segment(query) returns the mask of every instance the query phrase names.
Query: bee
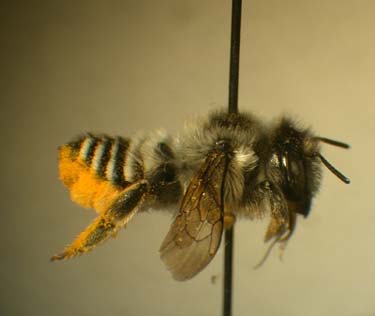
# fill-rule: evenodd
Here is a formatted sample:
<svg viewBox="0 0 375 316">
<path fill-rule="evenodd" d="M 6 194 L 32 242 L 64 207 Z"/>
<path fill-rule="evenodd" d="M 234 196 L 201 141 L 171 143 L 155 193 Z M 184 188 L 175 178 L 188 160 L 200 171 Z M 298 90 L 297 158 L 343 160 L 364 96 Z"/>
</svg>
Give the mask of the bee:
<svg viewBox="0 0 375 316">
<path fill-rule="evenodd" d="M 160 248 L 160 256 L 175 280 L 181 281 L 191 279 L 208 265 L 215 255 L 220 245 L 223 230 L 231 226 L 238 217 L 253 219 L 269 216 L 270 220 L 265 236 L 265 242 L 273 240 L 271 248 L 275 244 L 285 245 L 294 231 L 298 214 L 305 216 L 309 214 L 312 200 L 320 186 L 322 164 L 342 181 L 349 184 L 348 179 L 329 163 L 320 152 L 321 143 L 347 148 L 347 144 L 314 135 L 310 130 L 298 127 L 292 120 L 284 117 L 276 123 L 270 126 L 263 123 L 250 113 L 230 114 L 223 111 L 218 111 L 190 122 L 178 136 L 172 137 L 161 131 L 137 136 L 133 138 L 112 137 L 105 135 L 85 134 L 59 148 L 59 160 L 60 178 L 70 191 L 71 199 L 81 206 L 94 209 L 99 215 L 62 253 L 52 256 L 52 260 L 68 259 L 92 250 L 99 244 L 116 235 L 136 213 L 148 210 L 170 210 L 174 215 L 174 220 Z"/>
</svg>

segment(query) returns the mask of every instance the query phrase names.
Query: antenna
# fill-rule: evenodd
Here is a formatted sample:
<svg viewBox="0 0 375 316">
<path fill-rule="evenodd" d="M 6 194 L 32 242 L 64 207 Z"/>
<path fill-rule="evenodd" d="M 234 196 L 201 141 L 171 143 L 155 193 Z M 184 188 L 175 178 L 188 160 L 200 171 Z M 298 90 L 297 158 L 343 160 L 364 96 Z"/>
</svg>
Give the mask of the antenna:
<svg viewBox="0 0 375 316">
<path fill-rule="evenodd" d="M 327 160 L 319 153 L 317 153 L 317 155 L 325 166 L 335 175 L 342 181 L 347 184 L 349 184 L 351 180 L 344 175 L 338 170 Z"/>
<path fill-rule="evenodd" d="M 342 181 L 347 184 L 349 184 L 351 180 L 344 175 L 331 164 L 322 154 L 316 152 L 316 156 L 318 156 L 327 169 L 328 169 L 337 177 Z M 346 143 L 324 137 L 313 137 L 313 139 L 327 144 L 346 149 L 350 149 L 350 145 Z"/>
<path fill-rule="evenodd" d="M 349 149 L 350 147 L 350 145 L 340 141 L 338 141 L 323 137 L 315 137 L 312 139 L 316 140 L 335 146 L 346 149 Z"/>
</svg>

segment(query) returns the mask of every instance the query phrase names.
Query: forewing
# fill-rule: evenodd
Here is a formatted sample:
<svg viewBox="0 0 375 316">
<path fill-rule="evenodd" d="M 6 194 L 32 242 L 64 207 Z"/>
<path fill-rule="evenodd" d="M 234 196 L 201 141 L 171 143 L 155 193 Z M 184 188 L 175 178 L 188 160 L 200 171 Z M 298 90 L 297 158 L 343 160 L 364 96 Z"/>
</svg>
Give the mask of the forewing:
<svg viewBox="0 0 375 316">
<path fill-rule="evenodd" d="M 183 281 L 191 278 L 205 268 L 215 255 L 219 247 L 223 228 L 223 200 L 222 187 L 225 177 L 227 165 L 227 158 L 224 152 L 214 152 L 208 156 L 197 173 L 193 177 L 187 189 L 183 199 L 179 213 L 172 224 L 171 227 L 160 248 L 161 258 L 176 280 Z"/>
</svg>

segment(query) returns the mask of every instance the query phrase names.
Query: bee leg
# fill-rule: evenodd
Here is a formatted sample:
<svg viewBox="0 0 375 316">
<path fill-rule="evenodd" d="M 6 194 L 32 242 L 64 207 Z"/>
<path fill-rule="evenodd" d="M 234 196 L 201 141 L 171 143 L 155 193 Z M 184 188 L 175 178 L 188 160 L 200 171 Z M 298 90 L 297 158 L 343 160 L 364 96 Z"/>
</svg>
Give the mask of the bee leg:
<svg viewBox="0 0 375 316">
<path fill-rule="evenodd" d="M 124 190 L 109 208 L 95 219 L 82 233 L 80 233 L 73 243 L 66 247 L 64 251 L 60 254 L 54 255 L 51 259 L 51 261 L 71 258 L 86 252 L 90 251 L 98 245 L 106 240 L 110 237 L 114 237 L 119 230 L 124 227 L 139 209 L 143 202 L 148 189 L 148 185 L 146 181 L 142 180 L 134 183 L 124 189 Z"/>
<path fill-rule="evenodd" d="M 280 245 L 280 250 L 279 257 L 281 261 L 288 242 L 295 230 L 297 221 L 297 213 L 293 209 L 292 204 L 288 201 L 284 199 L 282 195 L 278 194 L 276 190 L 274 190 L 272 195 L 273 199 L 269 202 L 271 202 L 271 221 L 268 228 L 265 238 L 266 242 L 273 238 L 275 238 L 268 250 L 265 257 L 261 262 L 263 263 L 276 243 Z"/>
<path fill-rule="evenodd" d="M 250 218 L 263 218 L 266 213 L 265 209 L 269 211 L 271 218 L 264 240 L 267 242 L 275 237 L 283 235 L 287 228 L 287 224 L 289 220 L 288 208 L 283 193 L 274 185 L 267 180 L 264 180 L 256 185 L 252 190 L 248 200 L 244 201 L 248 206 L 248 214 Z"/>
<path fill-rule="evenodd" d="M 279 256 L 281 260 L 283 255 L 283 254 L 289 240 L 293 234 L 294 233 L 297 221 L 297 213 L 293 212 L 290 212 L 289 217 L 289 223 L 288 228 L 286 234 L 282 237 L 281 237 L 279 241 L 280 245 L 280 252 Z"/>
<path fill-rule="evenodd" d="M 262 193 L 264 197 L 268 199 L 270 206 L 271 220 L 269 224 L 264 239 L 266 243 L 272 239 L 273 239 L 272 243 L 270 244 L 261 260 L 253 269 L 256 269 L 262 266 L 270 254 L 273 248 L 277 243 L 281 243 L 280 248 L 280 259 L 282 256 L 283 250 L 285 249 L 287 241 L 291 236 L 293 232 L 295 226 L 296 220 L 295 222 L 296 217 L 294 213 L 293 214 L 289 212 L 288 207 L 282 192 L 272 185 L 267 181 L 263 181 L 260 185 L 259 189 Z"/>
<path fill-rule="evenodd" d="M 288 241 L 289 239 L 292 235 L 294 231 L 296 223 L 296 213 L 291 213 L 289 219 L 289 227 L 285 230 L 286 229 L 281 229 L 277 230 L 277 228 L 279 224 L 273 224 L 271 218 L 271 221 L 267 234 L 274 228 L 270 229 L 272 224 L 276 226 L 275 231 L 276 231 L 268 240 L 274 237 L 276 237 L 275 238 L 269 246 L 266 251 L 262 258 L 256 266 L 254 266 L 254 269 L 257 269 L 261 267 L 267 259 L 271 252 L 274 246 L 278 243 L 280 244 L 280 250 L 279 257 L 282 261 L 282 257 Z"/>
<path fill-rule="evenodd" d="M 269 183 L 267 183 L 268 192 L 267 195 L 270 205 L 271 220 L 266 233 L 265 238 L 265 243 L 273 238 L 280 239 L 288 230 L 288 225 L 290 221 L 290 216 L 288 208 L 283 195 L 281 191 L 274 186 Z"/>
</svg>

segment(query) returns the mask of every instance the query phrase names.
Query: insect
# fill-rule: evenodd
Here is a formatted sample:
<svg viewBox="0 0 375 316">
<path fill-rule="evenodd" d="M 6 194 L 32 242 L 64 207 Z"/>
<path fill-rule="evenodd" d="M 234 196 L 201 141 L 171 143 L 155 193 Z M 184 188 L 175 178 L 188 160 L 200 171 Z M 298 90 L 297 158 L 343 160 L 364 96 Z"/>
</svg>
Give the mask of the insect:
<svg viewBox="0 0 375 316">
<path fill-rule="evenodd" d="M 177 137 L 170 137 L 164 132 L 141 135 L 130 139 L 103 135 L 85 134 L 59 148 L 59 160 L 60 178 L 70 191 L 72 200 L 82 206 L 96 210 L 99 216 L 61 253 L 53 256 L 52 260 L 68 259 L 89 251 L 121 230 L 136 213 L 148 210 L 170 210 L 174 215 L 174 220 L 160 248 L 161 259 L 172 274 L 173 278 L 180 281 L 190 279 L 206 267 L 213 258 L 220 245 L 223 229 L 231 226 L 237 217 L 254 219 L 269 216 L 270 221 L 264 239 L 284 246 L 294 231 L 298 214 L 306 217 L 309 213 L 312 201 L 320 185 L 322 164 L 342 181 L 349 184 L 348 179 L 329 163 L 320 152 L 321 142 L 348 149 L 347 144 L 317 136 L 307 129 L 300 128 L 291 120 L 284 117 L 269 127 L 249 113 L 229 114 L 223 111 L 216 111 L 207 116 L 190 122 Z"/>
</svg>

